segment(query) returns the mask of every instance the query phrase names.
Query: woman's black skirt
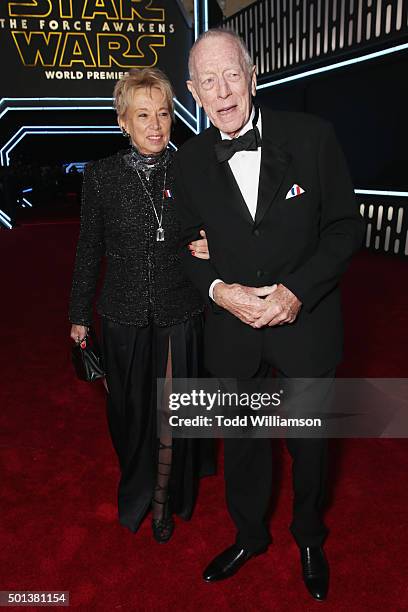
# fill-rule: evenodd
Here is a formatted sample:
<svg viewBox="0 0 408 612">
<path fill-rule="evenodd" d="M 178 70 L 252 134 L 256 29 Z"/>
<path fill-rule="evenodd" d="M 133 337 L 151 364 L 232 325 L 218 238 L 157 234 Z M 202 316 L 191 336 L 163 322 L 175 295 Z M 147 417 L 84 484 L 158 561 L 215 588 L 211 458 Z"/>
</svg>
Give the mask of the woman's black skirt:
<svg viewBox="0 0 408 612">
<path fill-rule="evenodd" d="M 118 509 L 120 523 L 135 533 L 151 505 L 158 469 L 157 401 L 157 378 L 165 378 L 170 342 L 171 352 L 172 375 L 175 379 L 204 376 L 202 367 L 203 353 L 202 339 L 203 323 L 202 315 L 198 315 L 176 325 L 160 327 L 152 323 L 145 327 L 122 325 L 102 316 L 102 338 L 104 362 L 109 392 L 107 402 L 108 422 L 113 444 L 119 460 L 121 475 L 118 490 Z M 214 446 L 212 440 L 186 439 L 174 439 L 169 492 L 173 511 L 185 519 L 190 518 L 196 497 L 198 477 L 214 474 Z"/>
</svg>

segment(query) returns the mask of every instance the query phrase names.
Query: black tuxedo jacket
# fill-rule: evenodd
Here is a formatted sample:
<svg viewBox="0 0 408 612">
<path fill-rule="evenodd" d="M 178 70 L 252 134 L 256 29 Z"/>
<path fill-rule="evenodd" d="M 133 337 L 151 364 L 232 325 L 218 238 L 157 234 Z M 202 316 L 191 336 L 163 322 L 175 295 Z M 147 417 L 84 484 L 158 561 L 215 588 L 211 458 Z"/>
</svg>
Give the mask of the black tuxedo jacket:
<svg viewBox="0 0 408 612">
<path fill-rule="evenodd" d="M 294 113 L 274 112 L 261 107 L 262 127 L 262 153 L 256 216 L 254 222 L 227 161 L 220 164 L 215 157 L 214 144 L 221 138 L 218 130 L 213 126 L 184 144 L 176 155 L 175 178 L 177 205 L 182 231 L 181 252 L 186 272 L 210 306 L 205 328 L 205 361 L 207 369 L 216 376 L 244 377 L 253 375 L 259 367 L 264 342 L 275 366 L 289 376 L 305 377 L 318 376 L 335 366 L 340 361 L 342 350 L 342 322 L 338 283 L 352 255 L 362 245 L 363 227 L 346 163 L 330 123 L 313 116 Z M 270 328 L 254 329 L 215 304 L 208 295 L 210 285 L 217 277 L 228 283 L 239 283 L 249 286 L 262 286 L 283 283 L 302 301 L 302 307 L 295 323 Z M 197 237 L 201 227 L 207 232 L 210 260 L 201 260 L 191 256 L 186 245 Z M 301 195 L 286 200 L 286 194 L 295 183 L 305 190 Z"/>
</svg>

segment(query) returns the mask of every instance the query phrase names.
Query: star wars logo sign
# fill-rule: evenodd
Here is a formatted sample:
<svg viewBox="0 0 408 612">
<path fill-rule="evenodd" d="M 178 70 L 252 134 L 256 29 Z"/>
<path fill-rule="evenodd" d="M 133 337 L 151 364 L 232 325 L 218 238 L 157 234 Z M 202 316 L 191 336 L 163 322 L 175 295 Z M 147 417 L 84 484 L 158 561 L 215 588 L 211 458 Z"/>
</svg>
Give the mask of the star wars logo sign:
<svg viewBox="0 0 408 612">
<path fill-rule="evenodd" d="M 61 78 L 66 79 L 117 79 L 121 73 L 117 70 L 133 67 L 151 67 L 157 64 L 160 52 L 166 45 L 168 37 L 175 32 L 175 26 L 166 20 L 165 2 L 145 0 L 15 0 L 5 3 L 7 14 L 0 17 L 0 28 L 9 31 L 19 58 L 23 66 L 33 68 L 54 68 L 44 72 L 47 79 Z M 112 69 L 104 73 L 103 69 Z"/>
</svg>

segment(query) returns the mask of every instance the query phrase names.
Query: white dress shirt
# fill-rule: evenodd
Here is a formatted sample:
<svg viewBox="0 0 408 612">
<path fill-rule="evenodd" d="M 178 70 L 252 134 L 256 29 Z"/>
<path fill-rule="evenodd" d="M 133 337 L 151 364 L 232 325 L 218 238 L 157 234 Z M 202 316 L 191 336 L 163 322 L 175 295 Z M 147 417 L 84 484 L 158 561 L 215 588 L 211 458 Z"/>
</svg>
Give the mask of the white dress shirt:
<svg viewBox="0 0 408 612">
<path fill-rule="evenodd" d="M 261 148 L 260 145 L 256 151 L 241 151 L 237 152 L 230 158 L 228 162 L 235 179 L 238 185 L 244 200 L 253 219 L 255 219 L 257 205 L 259 181 L 261 158 Z M 253 108 L 250 118 L 237 136 L 241 136 L 251 129 L 253 120 L 256 111 Z M 209 296 L 213 300 L 213 289 L 216 284 L 224 281 L 217 279 L 211 283 L 209 290 Z M 259 113 L 257 125 L 260 135 L 262 134 L 262 129 L 261 114 Z M 220 131 L 222 140 L 231 139 L 231 137 Z"/>
</svg>

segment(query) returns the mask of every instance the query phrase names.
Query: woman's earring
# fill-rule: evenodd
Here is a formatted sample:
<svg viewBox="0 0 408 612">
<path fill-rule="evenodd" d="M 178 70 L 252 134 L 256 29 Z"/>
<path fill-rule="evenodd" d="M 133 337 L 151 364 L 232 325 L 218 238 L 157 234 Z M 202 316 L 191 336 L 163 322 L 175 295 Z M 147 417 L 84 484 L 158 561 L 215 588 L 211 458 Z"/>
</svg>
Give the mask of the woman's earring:
<svg viewBox="0 0 408 612">
<path fill-rule="evenodd" d="M 129 138 L 130 135 L 129 134 L 124 127 L 121 127 L 121 131 L 123 136 Z"/>
</svg>

